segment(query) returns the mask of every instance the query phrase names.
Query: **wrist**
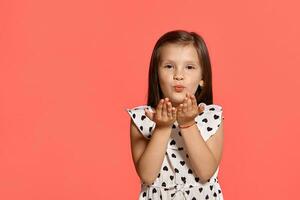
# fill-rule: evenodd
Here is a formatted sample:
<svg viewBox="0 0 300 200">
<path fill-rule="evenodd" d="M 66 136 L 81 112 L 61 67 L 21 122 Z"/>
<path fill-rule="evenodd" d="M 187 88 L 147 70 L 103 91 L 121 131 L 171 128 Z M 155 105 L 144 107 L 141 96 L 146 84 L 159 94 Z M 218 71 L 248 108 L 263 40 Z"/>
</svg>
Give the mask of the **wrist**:
<svg viewBox="0 0 300 200">
<path fill-rule="evenodd" d="M 194 119 L 193 121 L 187 122 L 180 124 L 178 124 L 178 127 L 182 129 L 190 127 L 194 125 L 195 123 L 196 125 L 196 121 Z"/>
<path fill-rule="evenodd" d="M 158 134 L 160 136 L 165 137 L 165 136 L 169 138 L 169 135 L 170 137 L 172 131 L 172 127 L 166 126 L 159 126 L 155 127 L 155 131 L 154 129 L 155 134 Z"/>
<path fill-rule="evenodd" d="M 155 129 L 162 130 L 171 130 L 172 128 L 172 126 L 167 126 L 157 125 L 156 124 Z"/>
</svg>

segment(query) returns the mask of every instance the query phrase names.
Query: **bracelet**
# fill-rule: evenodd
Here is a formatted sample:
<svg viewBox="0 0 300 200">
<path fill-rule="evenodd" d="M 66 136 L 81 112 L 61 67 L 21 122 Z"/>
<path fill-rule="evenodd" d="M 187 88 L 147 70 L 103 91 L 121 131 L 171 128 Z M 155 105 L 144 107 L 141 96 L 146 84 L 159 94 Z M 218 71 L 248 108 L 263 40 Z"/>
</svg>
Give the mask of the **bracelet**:
<svg viewBox="0 0 300 200">
<path fill-rule="evenodd" d="M 185 126 L 179 125 L 179 128 L 184 129 L 182 128 L 187 128 L 195 124 L 197 122 L 193 121 L 195 122 L 190 125 Z"/>
</svg>

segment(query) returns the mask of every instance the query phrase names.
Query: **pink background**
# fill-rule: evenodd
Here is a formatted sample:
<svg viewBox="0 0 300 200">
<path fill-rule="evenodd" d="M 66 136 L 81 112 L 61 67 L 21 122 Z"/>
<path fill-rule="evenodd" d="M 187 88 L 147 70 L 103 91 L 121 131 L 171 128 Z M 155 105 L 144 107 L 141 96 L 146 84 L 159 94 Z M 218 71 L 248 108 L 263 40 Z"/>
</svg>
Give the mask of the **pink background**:
<svg viewBox="0 0 300 200">
<path fill-rule="evenodd" d="M 129 135 L 129 126 L 130 118 L 124 109 L 146 104 L 148 69 L 151 52 L 157 39 L 165 32 L 176 29 L 183 29 L 197 32 L 204 37 L 210 52 L 213 74 L 214 103 L 223 106 L 224 116 L 225 141 L 222 161 L 220 165 L 219 180 L 226 200 L 276 199 L 297 199 L 300 174 L 299 138 L 300 100 L 299 90 L 300 54 L 299 1 L 271 1 L 263 0 L 241 1 L 236 0 L 222 1 L 94 1 L 87 0 L 73 1 L 61 0 L 43 1 L 33 0 L 19 1 L 13 0 L 7 1 L 1 0 L 0 5 L 0 200 L 35 200 L 70 199 L 74 200 L 125 199 L 136 199 L 140 188 L 138 179 L 131 157 Z"/>
</svg>

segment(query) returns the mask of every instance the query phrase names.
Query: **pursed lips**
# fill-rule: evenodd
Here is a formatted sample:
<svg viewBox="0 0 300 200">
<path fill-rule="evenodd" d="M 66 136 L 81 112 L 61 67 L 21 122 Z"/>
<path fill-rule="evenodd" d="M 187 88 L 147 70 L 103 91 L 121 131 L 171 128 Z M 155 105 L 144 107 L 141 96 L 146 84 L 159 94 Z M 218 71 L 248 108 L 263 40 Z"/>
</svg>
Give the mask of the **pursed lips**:
<svg viewBox="0 0 300 200">
<path fill-rule="evenodd" d="M 184 88 L 184 86 L 182 85 L 176 85 L 173 87 L 180 88 Z"/>
<path fill-rule="evenodd" d="M 180 92 L 184 90 L 185 87 L 181 85 L 176 85 L 175 84 L 174 89 L 176 92 Z"/>
</svg>

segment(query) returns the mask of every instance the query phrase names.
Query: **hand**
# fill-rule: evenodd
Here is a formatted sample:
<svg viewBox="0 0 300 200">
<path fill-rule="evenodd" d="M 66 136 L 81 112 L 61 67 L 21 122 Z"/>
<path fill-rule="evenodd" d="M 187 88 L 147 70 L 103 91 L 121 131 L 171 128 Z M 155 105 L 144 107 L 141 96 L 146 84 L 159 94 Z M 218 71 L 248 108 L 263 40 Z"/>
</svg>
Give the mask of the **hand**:
<svg viewBox="0 0 300 200">
<path fill-rule="evenodd" d="M 144 109 L 145 111 L 145 113 L 148 118 L 156 123 L 156 128 L 161 128 L 172 127 L 173 124 L 176 120 L 176 113 L 177 109 L 174 107 L 172 107 L 172 105 L 168 98 L 164 98 L 166 99 L 161 99 L 156 109 L 152 113 L 146 109 Z"/>
<path fill-rule="evenodd" d="M 188 93 L 187 93 L 185 98 L 182 104 L 179 105 L 177 111 L 177 121 L 179 125 L 188 124 L 190 124 L 194 122 L 196 117 L 201 113 L 204 111 L 204 107 L 199 105 L 198 107 L 197 102 L 195 96 Z"/>
</svg>

